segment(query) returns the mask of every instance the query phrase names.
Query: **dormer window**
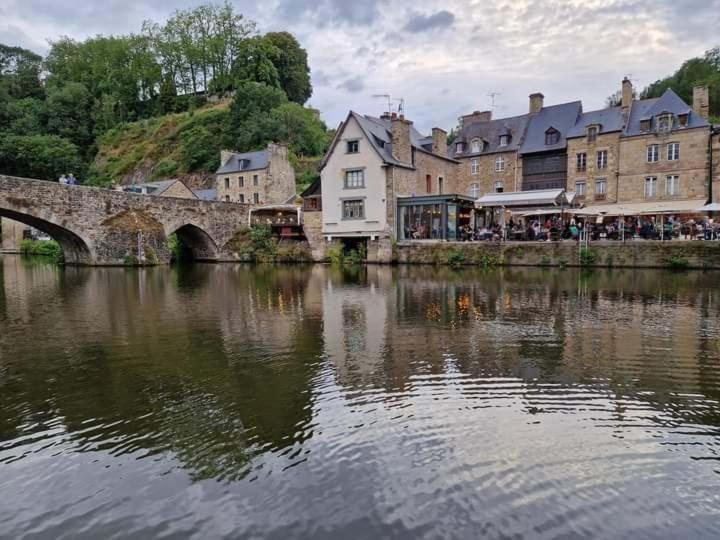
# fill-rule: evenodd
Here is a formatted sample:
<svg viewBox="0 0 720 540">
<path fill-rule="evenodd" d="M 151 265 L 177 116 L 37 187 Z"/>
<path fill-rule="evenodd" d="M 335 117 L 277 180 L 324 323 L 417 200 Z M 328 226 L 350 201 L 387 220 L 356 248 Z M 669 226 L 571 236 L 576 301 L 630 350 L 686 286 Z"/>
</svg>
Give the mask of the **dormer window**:
<svg viewBox="0 0 720 540">
<path fill-rule="evenodd" d="M 456 154 L 460 154 L 464 152 L 464 143 L 462 142 L 457 142 L 456 145 Z"/>
<path fill-rule="evenodd" d="M 503 147 L 508 146 L 510 138 L 510 136 L 508 135 L 501 135 L 499 141 L 499 146 Z"/>
<path fill-rule="evenodd" d="M 672 127 L 672 114 L 666 114 L 665 115 L 659 116 L 657 120 L 657 132 L 667 132 L 671 131 Z"/>
<path fill-rule="evenodd" d="M 545 133 L 545 145 L 549 146 L 554 145 L 559 143 L 560 139 L 560 133 L 553 128 L 549 128 Z"/>
<path fill-rule="evenodd" d="M 471 143 L 471 152 L 474 153 L 478 153 L 482 152 L 482 149 L 483 145 L 482 141 L 478 139 L 474 139 Z"/>
<path fill-rule="evenodd" d="M 688 113 L 685 113 L 678 115 L 678 122 L 680 127 L 687 127 L 688 123 L 689 117 Z"/>
<path fill-rule="evenodd" d="M 597 138 L 598 132 L 599 131 L 598 126 L 589 126 L 587 129 L 587 141 L 590 142 L 595 142 Z"/>
<path fill-rule="evenodd" d="M 641 120 L 640 125 L 640 131 L 643 132 L 649 132 L 651 128 L 651 121 L 649 120 Z"/>
</svg>

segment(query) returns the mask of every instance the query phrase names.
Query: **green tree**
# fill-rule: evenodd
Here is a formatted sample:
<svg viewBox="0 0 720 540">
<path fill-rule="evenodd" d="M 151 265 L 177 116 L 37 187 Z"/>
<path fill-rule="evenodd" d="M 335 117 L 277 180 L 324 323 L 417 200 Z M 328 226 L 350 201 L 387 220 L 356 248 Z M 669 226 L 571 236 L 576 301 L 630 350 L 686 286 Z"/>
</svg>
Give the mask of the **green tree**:
<svg viewBox="0 0 720 540">
<path fill-rule="evenodd" d="M 273 61 L 278 73 L 281 87 L 285 92 L 289 100 L 302 105 L 311 97 L 313 89 L 311 84 L 310 73 L 306 50 L 302 48 L 296 38 L 288 32 L 273 32 L 265 34 L 264 39 L 276 47 L 280 51 Z"/>
<path fill-rule="evenodd" d="M 89 112 L 92 108 L 92 100 L 89 92 L 83 84 L 76 82 L 70 82 L 61 88 L 52 88 L 48 91 L 47 106 L 47 127 L 48 133 L 60 136 L 71 141 L 81 148 L 86 148 L 93 142 L 92 118 Z"/>
<path fill-rule="evenodd" d="M 233 67 L 233 75 L 236 81 L 253 81 L 277 88 L 281 87 L 279 72 L 275 64 L 281 56 L 281 50 L 263 37 L 255 37 L 245 40 L 240 44 L 238 57 Z"/>
<path fill-rule="evenodd" d="M 40 81 L 40 75 L 42 64 L 42 57 L 31 51 L 18 47 L 10 46 L 0 43 L 0 77 L 10 97 L 17 99 L 28 98 L 42 98 L 43 90 Z"/>
<path fill-rule="evenodd" d="M 7 174 L 24 177 L 49 180 L 54 180 L 64 173 L 83 174 L 82 162 L 78 148 L 71 142 L 58 136 L 38 135 L 27 136 L 6 134 L 0 136 L 0 170 Z"/>
<path fill-rule="evenodd" d="M 322 155 L 327 149 L 329 143 L 327 129 L 315 112 L 296 103 L 287 103 L 273 109 L 270 113 L 267 121 L 263 127 L 264 136 L 268 141 L 283 142 L 287 143 L 291 151 L 296 155 L 313 156 Z"/>
</svg>

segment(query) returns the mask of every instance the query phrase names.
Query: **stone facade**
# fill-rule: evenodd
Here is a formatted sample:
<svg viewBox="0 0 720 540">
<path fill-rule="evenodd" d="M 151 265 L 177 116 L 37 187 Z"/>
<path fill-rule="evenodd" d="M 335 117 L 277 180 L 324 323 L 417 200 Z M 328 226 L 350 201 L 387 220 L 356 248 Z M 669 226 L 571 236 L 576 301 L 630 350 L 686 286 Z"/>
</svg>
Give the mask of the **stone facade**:
<svg viewBox="0 0 720 540">
<path fill-rule="evenodd" d="M 459 158 L 460 163 L 457 168 L 457 182 L 454 192 L 468 196 L 474 196 L 473 184 L 478 184 L 479 191 L 478 197 L 486 194 L 495 192 L 497 183 L 501 183 L 503 191 L 519 191 L 522 177 L 521 159 L 516 151 L 489 154 Z M 502 158 L 502 170 L 500 170 L 497 161 L 499 157 Z M 473 165 L 473 161 L 477 161 L 477 169 Z"/>
<path fill-rule="evenodd" d="M 707 197 L 707 184 L 709 160 L 708 146 L 709 128 L 698 128 L 686 130 L 676 130 L 666 133 L 652 133 L 631 137 L 623 137 L 620 142 L 620 160 L 617 202 L 646 202 L 656 200 L 687 199 L 701 199 Z M 675 195 L 671 195 L 666 192 L 666 180 L 668 175 L 677 175 L 679 179 L 679 192 Z M 646 197 L 645 184 L 648 177 L 657 177 L 655 197 Z M 658 145 L 659 151 L 658 162 L 647 163 L 647 150 L 649 145 Z M 679 143 L 679 160 L 668 160 L 667 147 L 670 143 Z"/>
<path fill-rule="evenodd" d="M 194 192 L 181 181 L 177 181 L 174 183 L 163 192 L 159 195 L 166 197 L 172 197 L 188 199 L 198 199 Z"/>
<path fill-rule="evenodd" d="M 295 173 L 289 159 L 287 146 L 271 143 L 267 149 L 267 162 L 263 168 L 252 168 L 226 173 L 217 173 L 216 182 L 218 200 L 225 202 L 266 205 L 275 204 L 283 204 L 296 194 Z M 221 159 L 228 160 L 230 152 L 223 151 Z"/>
<path fill-rule="evenodd" d="M 599 134 L 594 142 L 585 137 L 568 139 L 567 185 L 565 189 L 569 192 L 578 192 L 579 183 L 584 184 L 585 193 L 578 193 L 577 202 L 588 204 L 610 202 L 617 202 L 617 194 L 618 178 L 620 167 L 620 132 Z M 606 152 L 607 159 L 603 160 L 605 167 L 599 167 L 598 152 Z M 578 167 L 578 154 L 585 154 L 585 168 Z M 599 189 L 596 183 L 605 181 L 605 189 Z"/>
<path fill-rule="evenodd" d="M 5 218 L 0 218 L 0 227 L 1 231 L 0 242 L 0 252 L 11 253 L 17 253 L 20 251 L 21 243 L 23 239 L 23 233 L 27 226 L 19 222 Z"/>
<path fill-rule="evenodd" d="M 136 262 L 146 264 L 160 264 L 169 262 L 168 236 L 176 233 L 190 249 L 197 260 L 234 260 L 235 256 L 227 246 L 238 230 L 248 226 L 248 206 L 170 197 L 157 197 L 82 186 L 67 186 L 52 182 L 0 176 L 0 217 L 12 219 L 45 232 L 62 245 L 67 264 L 102 265 L 120 265 Z"/>
</svg>

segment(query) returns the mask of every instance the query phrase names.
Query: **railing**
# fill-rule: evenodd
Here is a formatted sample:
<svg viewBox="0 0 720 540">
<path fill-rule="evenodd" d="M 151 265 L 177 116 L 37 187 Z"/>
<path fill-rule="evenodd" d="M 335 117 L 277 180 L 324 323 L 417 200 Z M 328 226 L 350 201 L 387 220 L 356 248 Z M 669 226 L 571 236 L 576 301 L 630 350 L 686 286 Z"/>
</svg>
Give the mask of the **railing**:
<svg viewBox="0 0 720 540">
<path fill-rule="evenodd" d="M 606 200 L 607 196 L 606 194 L 595 194 L 594 199 L 596 201 L 602 201 Z"/>
<path fill-rule="evenodd" d="M 273 214 L 275 215 L 252 213 L 250 221 L 251 225 L 289 226 L 300 226 L 297 213 L 293 212 L 294 213 L 284 213 L 281 215 Z"/>
</svg>

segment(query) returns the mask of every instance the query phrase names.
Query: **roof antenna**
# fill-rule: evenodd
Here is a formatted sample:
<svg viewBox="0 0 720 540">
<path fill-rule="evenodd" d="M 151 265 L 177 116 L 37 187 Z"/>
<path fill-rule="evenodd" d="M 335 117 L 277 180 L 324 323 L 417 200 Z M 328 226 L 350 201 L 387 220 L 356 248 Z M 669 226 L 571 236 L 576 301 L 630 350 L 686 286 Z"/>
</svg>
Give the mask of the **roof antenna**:
<svg viewBox="0 0 720 540">
<path fill-rule="evenodd" d="M 494 114 L 495 104 L 495 97 L 498 96 L 502 95 L 501 93 L 497 92 L 492 92 L 487 95 L 490 97 L 491 97 L 491 110 Z"/>
<path fill-rule="evenodd" d="M 392 99 L 391 95 L 386 93 L 387 94 L 375 94 L 371 96 L 374 98 L 382 98 L 387 100 L 387 114 L 391 114 L 392 110 Z"/>
</svg>

